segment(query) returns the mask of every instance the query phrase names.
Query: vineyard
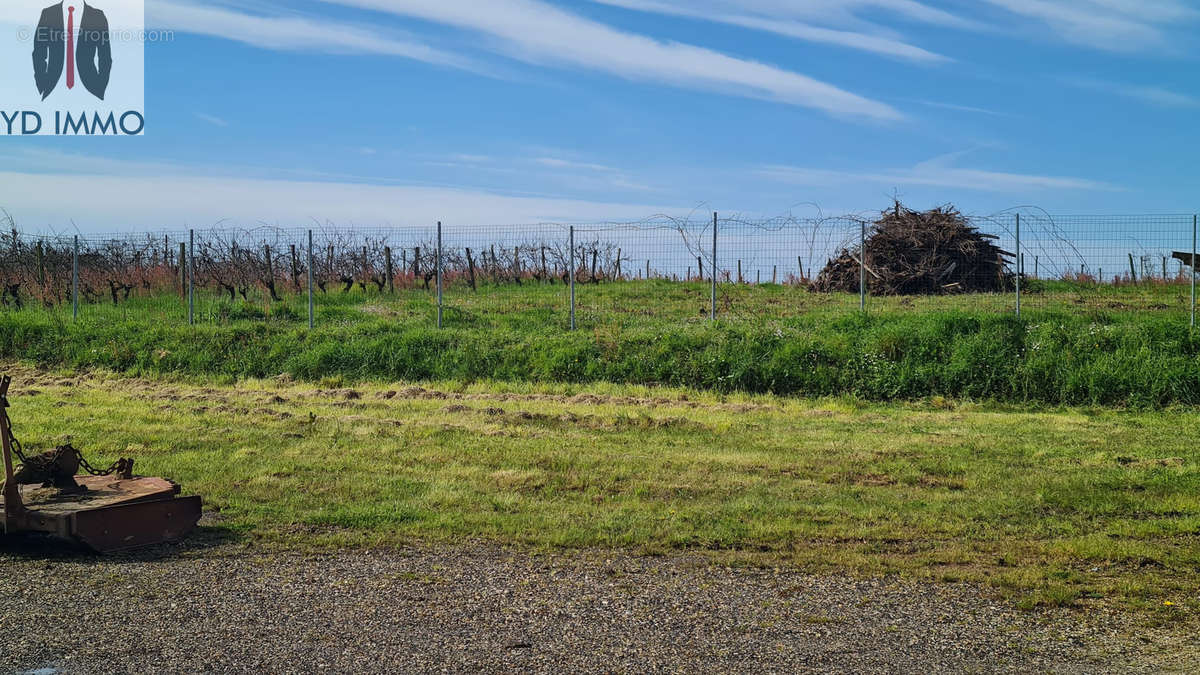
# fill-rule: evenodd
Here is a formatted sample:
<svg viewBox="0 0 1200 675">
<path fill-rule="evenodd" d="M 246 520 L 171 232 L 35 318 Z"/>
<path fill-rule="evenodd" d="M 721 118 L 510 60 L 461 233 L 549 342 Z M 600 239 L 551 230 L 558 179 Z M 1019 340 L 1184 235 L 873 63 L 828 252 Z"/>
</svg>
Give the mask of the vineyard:
<svg viewBox="0 0 1200 675">
<path fill-rule="evenodd" d="M 121 304 L 135 294 L 184 293 L 190 281 L 197 288 L 219 293 L 230 300 L 249 299 L 255 292 L 279 303 L 284 292 L 306 290 L 310 266 L 315 294 L 360 290 L 433 289 L 440 268 L 444 285 L 461 285 L 474 290 L 483 284 L 568 283 L 572 267 L 566 242 L 532 240 L 514 245 L 438 249 L 436 238 L 392 245 L 387 236 L 332 230 L 320 234 L 311 248 L 288 240 L 287 231 L 263 228 L 241 232 L 215 231 L 186 235 L 189 241 L 174 241 L 170 234 L 101 238 L 24 236 L 15 229 L 0 235 L 0 303 L 18 309 L 30 302 L 48 307 L 71 302 L 76 278 L 81 302 Z M 575 282 L 592 283 L 629 278 L 616 245 L 598 240 L 576 242 Z"/>
</svg>

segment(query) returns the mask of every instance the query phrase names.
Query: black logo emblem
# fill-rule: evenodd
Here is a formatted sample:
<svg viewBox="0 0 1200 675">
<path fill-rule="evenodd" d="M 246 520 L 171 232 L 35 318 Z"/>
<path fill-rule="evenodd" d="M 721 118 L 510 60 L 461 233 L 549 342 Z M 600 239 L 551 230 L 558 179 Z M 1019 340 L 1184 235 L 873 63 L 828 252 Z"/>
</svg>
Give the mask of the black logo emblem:
<svg viewBox="0 0 1200 675">
<path fill-rule="evenodd" d="M 69 90 L 75 87 L 77 75 L 80 83 L 98 99 L 103 100 L 111 76 L 112 61 L 109 25 L 104 12 L 79 0 L 65 0 L 43 10 L 34 39 L 33 62 L 35 80 L 38 91 L 44 101 L 63 78 L 64 66 L 66 71 L 66 85 Z"/>
</svg>

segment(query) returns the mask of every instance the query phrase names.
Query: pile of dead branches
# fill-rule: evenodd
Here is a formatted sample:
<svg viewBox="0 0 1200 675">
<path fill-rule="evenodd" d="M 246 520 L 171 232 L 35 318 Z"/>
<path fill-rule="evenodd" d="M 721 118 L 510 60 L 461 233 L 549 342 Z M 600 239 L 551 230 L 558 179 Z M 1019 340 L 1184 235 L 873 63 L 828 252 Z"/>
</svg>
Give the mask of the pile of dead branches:
<svg viewBox="0 0 1200 675">
<path fill-rule="evenodd" d="M 922 212 L 911 210 L 898 203 L 869 227 L 865 241 L 865 261 L 867 288 L 873 295 L 931 295 L 1006 291 L 1013 286 L 1013 274 L 1007 267 L 1014 255 L 995 246 L 996 236 L 980 232 L 951 205 Z M 838 257 L 831 259 L 810 287 L 817 292 L 858 292 L 860 284 L 859 247 L 843 248 Z"/>
</svg>

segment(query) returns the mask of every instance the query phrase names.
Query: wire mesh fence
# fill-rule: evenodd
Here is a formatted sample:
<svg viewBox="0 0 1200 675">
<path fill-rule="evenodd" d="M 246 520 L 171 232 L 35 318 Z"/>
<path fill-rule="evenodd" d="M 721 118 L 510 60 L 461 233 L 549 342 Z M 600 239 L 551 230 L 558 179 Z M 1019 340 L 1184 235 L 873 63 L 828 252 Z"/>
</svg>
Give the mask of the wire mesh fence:
<svg viewBox="0 0 1200 675">
<path fill-rule="evenodd" d="M 1191 321 L 1194 314 L 1195 215 L 1053 216 L 1030 209 L 962 219 L 958 229 L 942 227 L 958 215 L 940 215 L 937 227 L 906 229 L 899 207 L 892 216 L 754 220 L 734 218 L 655 218 L 639 222 L 489 226 L 435 224 L 406 228 L 216 228 L 200 230 L 74 235 L 0 231 L 0 303 L 5 311 L 44 312 L 58 317 L 147 318 L 165 322 L 221 323 L 248 319 L 319 323 L 375 316 L 399 322 L 454 327 L 541 325 L 549 329 L 725 320 L 783 319 L 864 311 L 968 310 L 997 312 L 1086 311 L 1166 313 Z"/>
</svg>

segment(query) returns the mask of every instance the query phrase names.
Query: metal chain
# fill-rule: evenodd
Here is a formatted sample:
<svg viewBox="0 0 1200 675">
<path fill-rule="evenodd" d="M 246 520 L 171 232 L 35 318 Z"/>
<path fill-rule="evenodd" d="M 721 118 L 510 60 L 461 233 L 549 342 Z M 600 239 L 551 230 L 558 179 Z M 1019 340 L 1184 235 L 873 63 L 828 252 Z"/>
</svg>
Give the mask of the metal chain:
<svg viewBox="0 0 1200 675">
<path fill-rule="evenodd" d="M 101 471 L 94 469 L 86 460 L 80 451 L 72 447 L 79 461 L 80 467 L 93 476 L 106 476 L 114 474 L 121 468 L 123 461 L 119 460 L 111 465 L 108 469 Z"/>
<path fill-rule="evenodd" d="M 97 470 L 86 460 L 80 451 L 72 446 L 68 446 L 78 459 L 80 467 L 89 474 L 93 476 L 106 476 L 114 474 L 121 469 L 124 463 L 122 460 L 118 460 L 104 470 Z M 10 426 L 7 432 L 12 444 L 13 451 L 22 466 L 30 463 L 24 452 L 23 446 L 12 431 Z"/>
</svg>

